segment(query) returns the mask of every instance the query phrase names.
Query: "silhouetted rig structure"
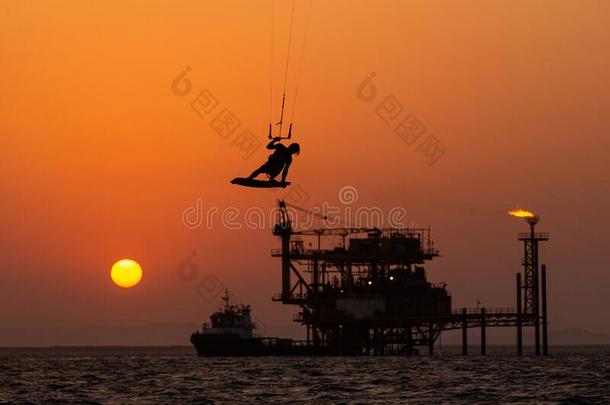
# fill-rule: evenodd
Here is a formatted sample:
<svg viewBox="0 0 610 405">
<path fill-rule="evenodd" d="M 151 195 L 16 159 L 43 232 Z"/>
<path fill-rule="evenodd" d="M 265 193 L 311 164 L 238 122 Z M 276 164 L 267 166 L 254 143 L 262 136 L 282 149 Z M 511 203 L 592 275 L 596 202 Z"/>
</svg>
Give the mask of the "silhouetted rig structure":
<svg viewBox="0 0 610 405">
<path fill-rule="evenodd" d="M 486 354 L 486 329 L 492 327 L 516 327 L 517 354 L 523 354 L 522 332 L 524 327 L 533 327 L 535 332 L 534 346 L 536 355 L 548 354 L 546 288 L 546 267 L 542 265 L 539 279 L 539 242 L 548 240 L 548 234 L 534 232 L 539 217 L 526 218 L 531 232 L 519 234 L 518 238 L 524 243 L 523 271 L 516 274 L 516 308 L 454 308 L 445 284 L 428 283 L 424 265 L 439 255 L 431 240 L 430 229 L 326 228 L 301 231 L 293 229 L 286 203 L 280 200 L 278 219 L 272 232 L 281 238 L 281 249 L 272 251 L 272 256 L 281 258 L 282 276 L 282 292 L 274 300 L 301 307 L 295 320 L 306 326 L 307 338 L 305 342 L 294 342 L 296 352 L 311 354 L 339 355 L 410 355 L 419 352 L 419 347 L 427 347 L 429 354 L 434 354 L 434 344 L 443 331 L 462 330 L 462 354 L 468 354 L 468 328 L 480 328 L 480 348 L 482 356 Z M 330 239 L 339 247 L 326 248 Z M 303 237 L 314 241 L 306 246 Z"/>
</svg>

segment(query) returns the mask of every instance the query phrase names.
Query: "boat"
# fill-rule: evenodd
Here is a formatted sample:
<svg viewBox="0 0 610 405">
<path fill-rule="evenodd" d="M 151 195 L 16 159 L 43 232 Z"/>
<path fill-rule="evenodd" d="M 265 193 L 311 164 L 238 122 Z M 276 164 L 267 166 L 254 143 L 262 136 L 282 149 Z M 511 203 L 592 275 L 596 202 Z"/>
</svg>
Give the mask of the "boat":
<svg viewBox="0 0 610 405">
<path fill-rule="evenodd" d="M 190 339 L 200 357 L 223 356 L 267 356 L 290 355 L 305 355 L 312 349 L 307 346 L 290 338 L 260 337 L 254 335 L 255 324 L 252 322 L 250 305 L 232 305 L 229 301 L 229 293 L 226 289 L 222 299 L 225 304 L 210 316 L 210 323 L 203 323 L 201 331 L 196 331 L 192 334 Z"/>
</svg>

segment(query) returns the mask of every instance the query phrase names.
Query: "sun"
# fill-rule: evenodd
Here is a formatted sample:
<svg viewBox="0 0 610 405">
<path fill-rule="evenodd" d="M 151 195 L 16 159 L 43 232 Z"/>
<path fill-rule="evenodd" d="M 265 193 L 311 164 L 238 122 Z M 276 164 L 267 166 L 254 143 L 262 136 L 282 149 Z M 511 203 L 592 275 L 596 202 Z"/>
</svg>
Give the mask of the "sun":
<svg viewBox="0 0 610 405">
<path fill-rule="evenodd" d="M 110 274 L 112 281 L 118 286 L 124 288 L 131 288 L 138 284 L 142 278 L 142 268 L 136 261 L 129 259 L 123 259 L 116 262 L 112 267 Z"/>
</svg>

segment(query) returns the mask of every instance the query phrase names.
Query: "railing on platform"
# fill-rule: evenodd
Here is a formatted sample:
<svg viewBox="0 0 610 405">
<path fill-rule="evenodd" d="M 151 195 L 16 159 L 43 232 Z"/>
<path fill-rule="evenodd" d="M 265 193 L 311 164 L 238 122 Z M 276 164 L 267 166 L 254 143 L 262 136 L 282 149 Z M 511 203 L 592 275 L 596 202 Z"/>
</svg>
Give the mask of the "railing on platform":
<svg viewBox="0 0 610 405">
<path fill-rule="evenodd" d="M 548 240 L 550 235 L 546 232 L 535 232 L 533 237 L 537 240 Z M 531 232 L 521 232 L 523 233 L 518 233 L 518 239 L 521 240 L 527 240 L 531 238 Z"/>
<path fill-rule="evenodd" d="M 486 307 L 484 308 L 466 308 L 466 314 L 481 314 L 482 309 L 484 309 L 486 315 L 501 314 L 509 314 L 517 312 L 514 308 L 509 307 L 489 308 Z M 458 309 L 453 309 L 452 312 L 455 315 L 463 314 L 463 308 Z"/>
<path fill-rule="evenodd" d="M 303 300 L 307 298 L 309 298 L 308 297 L 307 293 L 297 294 L 298 293 L 293 293 L 288 296 L 288 300 Z M 272 295 L 272 301 L 281 301 L 285 298 L 284 297 L 281 293 L 277 294 Z"/>
</svg>

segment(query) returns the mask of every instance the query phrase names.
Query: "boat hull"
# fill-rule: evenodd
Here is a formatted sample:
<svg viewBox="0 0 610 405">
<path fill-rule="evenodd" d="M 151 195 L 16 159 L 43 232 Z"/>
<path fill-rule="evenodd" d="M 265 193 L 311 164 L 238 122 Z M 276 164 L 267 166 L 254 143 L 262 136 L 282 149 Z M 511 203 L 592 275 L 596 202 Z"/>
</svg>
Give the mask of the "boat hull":
<svg viewBox="0 0 610 405">
<path fill-rule="evenodd" d="M 195 333 L 191 335 L 191 342 L 195 348 L 199 357 L 213 357 L 217 356 L 221 357 L 242 356 L 288 356 L 311 355 L 320 355 L 319 351 L 310 346 L 295 345 L 291 339 L 263 338 L 254 337 L 252 338 L 243 338 L 236 334 L 209 334 Z"/>
</svg>

